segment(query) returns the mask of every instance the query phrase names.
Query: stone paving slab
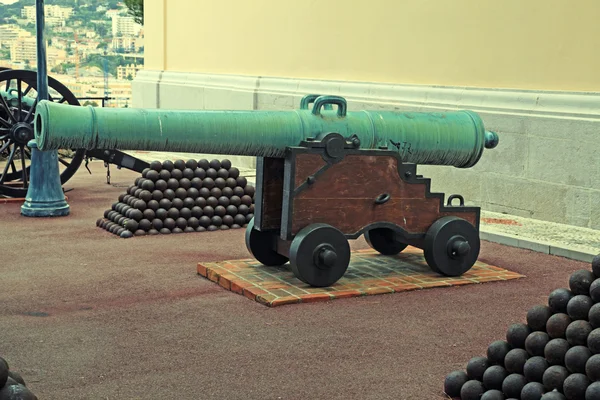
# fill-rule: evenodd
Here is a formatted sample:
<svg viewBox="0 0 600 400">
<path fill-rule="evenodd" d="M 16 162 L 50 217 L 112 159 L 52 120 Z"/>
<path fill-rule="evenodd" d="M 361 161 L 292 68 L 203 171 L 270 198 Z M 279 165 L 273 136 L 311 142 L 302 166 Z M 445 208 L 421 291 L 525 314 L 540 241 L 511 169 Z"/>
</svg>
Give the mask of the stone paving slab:
<svg viewBox="0 0 600 400">
<path fill-rule="evenodd" d="M 197 270 L 198 274 L 218 284 L 224 288 L 270 307 L 274 307 L 289 304 L 317 302 L 350 297 L 384 294 L 439 287 L 447 287 L 523 278 L 524 275 L 478 261 L 471 270 L 462 276 L 453 278 L 442 276 L 431 271 L 424 258 L 422 250 L 409 246 L 396 257 L 383 256 L 371 249 L 353 251 L 347 273 L 333 287 L 315 288 L 295 278 L 288 265 L 281 267 L 267 267 L 253 259 L 198 263 Z"/>
</svg>

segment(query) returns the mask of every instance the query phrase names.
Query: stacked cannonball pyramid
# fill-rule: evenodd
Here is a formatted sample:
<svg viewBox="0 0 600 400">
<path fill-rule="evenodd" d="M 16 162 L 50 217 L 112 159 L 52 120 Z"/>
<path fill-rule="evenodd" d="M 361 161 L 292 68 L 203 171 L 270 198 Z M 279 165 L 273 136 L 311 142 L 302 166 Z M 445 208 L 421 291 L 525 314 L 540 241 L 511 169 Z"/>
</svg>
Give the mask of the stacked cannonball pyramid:
<svg viewBox="0 0 600 400">
<path fill-rule="evenodd" d="M 26 386 L 25 382 L 19 373 L 10 370 L 8 363 L 4 359 L 0 357 L 0 400 L 37 400 L 37 398 Z"/>
<path fill-rule="evenodd" d="M 465 400 L 507 400 L 511 399 L 530 400 L 600 400 L 600 254 L 593 259 L 591 271 L 585 269 L 574 272 L 569 279 L 569 288 L 559 288 L 550 293 L 547 305 L 536 305 L 527 312 L 526 324 L 518 323 L 511 325 L 508 329 L 505 340 L 499 340 L 490 344 L 487 350 L 487 357 L 474 357 L 467 363 L 466 371 L 453 371 L 445 378 L 444 391 L 448 396 Z"/>
<path fill-rule="evenodd" d="M 182 161 L 154 161 L 150 165 L 127 191 L 119 196 L 118 202 L 113 204 L 112 209 L 106 210 L 103 217 L 96 222 L 98 226 L 123 238 L 136 236 L 234 229 L 243 227 L 253 218 L 255 190 L 231 163 L 228 159 L 220 161 L 216 159 L 210 161 L 203 159 L 198 161 L 194 160 Z"/>
</svg>

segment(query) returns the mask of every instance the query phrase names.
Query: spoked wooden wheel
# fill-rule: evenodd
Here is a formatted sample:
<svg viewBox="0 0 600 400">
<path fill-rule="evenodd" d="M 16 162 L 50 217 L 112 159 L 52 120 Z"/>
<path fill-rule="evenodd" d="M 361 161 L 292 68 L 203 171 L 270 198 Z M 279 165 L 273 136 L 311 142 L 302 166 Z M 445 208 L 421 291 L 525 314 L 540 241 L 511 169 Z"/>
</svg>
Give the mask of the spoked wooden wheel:
<svg viewBox="0 0 600 400">
<path fill-rule="evenodd" d="M 33 71 L 7 69 L 0 72 L 0 195 L 11 197 L 25 197 L 29 183 L 31 154 L 31 150 L 27 147 L 27 143 L 34 138 L 34 131 L 33 124 L 37 102 L 37 73 Z M 85 155 L 85 150 L 79 149 L 77 150 L 59 150 L 58 155 L 61 184 L 65 183 L 72 177 L 79 167 Z M 79 102 L 73 93 L 64 85 L 48 76 L 49 100 L 79 106 Z"/>
</svg>

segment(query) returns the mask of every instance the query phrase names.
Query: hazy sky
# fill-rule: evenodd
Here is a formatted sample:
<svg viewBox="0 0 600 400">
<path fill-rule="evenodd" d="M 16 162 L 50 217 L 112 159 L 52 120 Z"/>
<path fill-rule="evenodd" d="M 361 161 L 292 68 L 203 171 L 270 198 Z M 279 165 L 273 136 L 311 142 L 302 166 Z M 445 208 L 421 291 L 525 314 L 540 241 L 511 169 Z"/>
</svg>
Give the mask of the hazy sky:
<svg viewBox="0 0 600 400">
<path fill-rule="evenodd" d="M 9 4 L 11 4 L 17 1 L 18 0 L 0 0 L 0 3 Z"/>
</svg>

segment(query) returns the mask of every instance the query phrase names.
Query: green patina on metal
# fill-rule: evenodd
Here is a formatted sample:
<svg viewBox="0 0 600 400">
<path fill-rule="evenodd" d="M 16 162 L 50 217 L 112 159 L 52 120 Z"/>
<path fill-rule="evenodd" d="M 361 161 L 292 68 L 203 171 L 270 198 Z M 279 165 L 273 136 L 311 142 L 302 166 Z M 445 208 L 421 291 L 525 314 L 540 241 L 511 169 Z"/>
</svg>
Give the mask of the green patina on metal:
<svg viewBox="0 0 600 400">
<path fill-rule="evenodd" d="M 300 109 L 288 111 L 210 111 L 143 109 L 123 109 L 80 107 L 41 101 L 36 108 L 35 135 L 39 148 L 44 151 L 62 148 L 107 149 L 185 152 L 274 157 L 284 157 L 286 148 L 300 145 L 301 141 L 335 131 L 346 137 L 354 135 L 359 139 L 361 149 L 373 149 L 385 146 L 398 151 L 404 161 L 418 164 L 447 165 L 464 168 L 473 166 L 478 162 L 485 148 L 494 148 L 498 142 L 498 136 L 492 132 L 486 132 L 482 121 L 476 113 L 465 111 L 441 113 L 421 113 L 382 111 L 347 111 L 346 101 L 343 97 L 309 95 L 303 99 Z"/>
<path fill-rule="evenodd" d="M 28 96 L 23 96 L 19 97 L 17 89 L 11 89 L 8 91 L 0 90 L 0 94 L 6 101 L 8 105 L 15 108 L 19 107 L 19 102 L 29 108 L 34 107 L 36 102 L 36 98 Z"/>
</svg>

